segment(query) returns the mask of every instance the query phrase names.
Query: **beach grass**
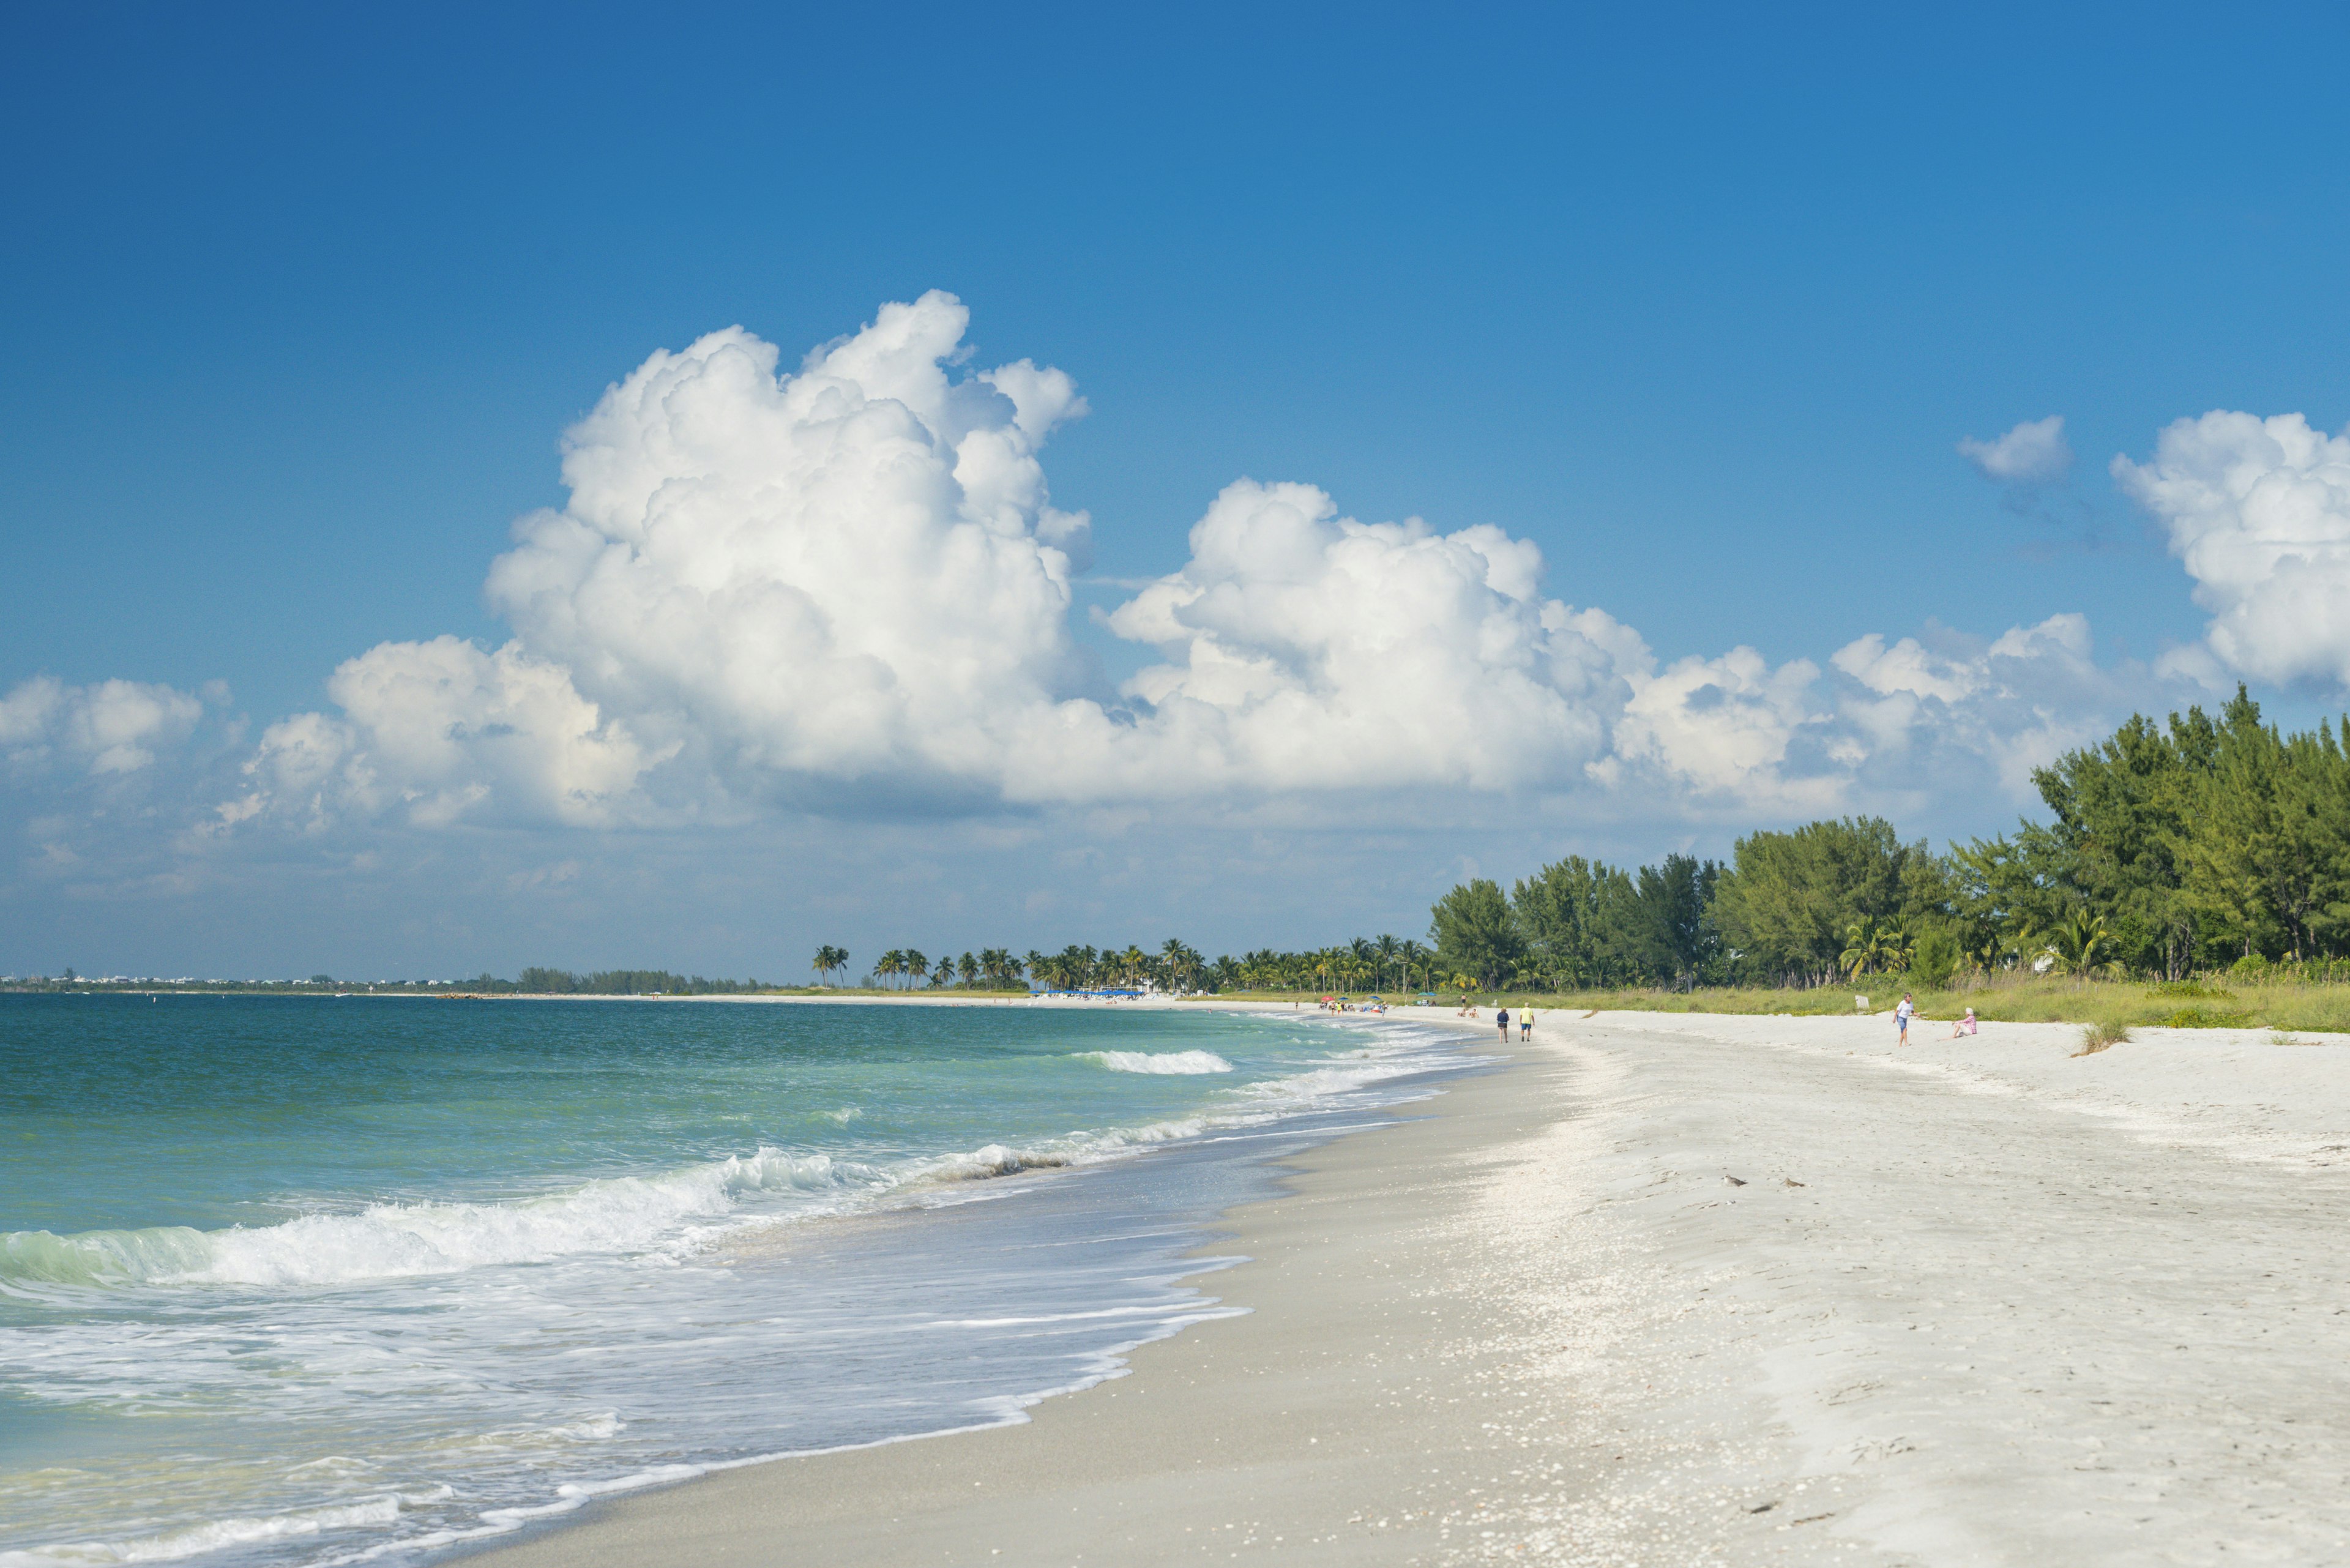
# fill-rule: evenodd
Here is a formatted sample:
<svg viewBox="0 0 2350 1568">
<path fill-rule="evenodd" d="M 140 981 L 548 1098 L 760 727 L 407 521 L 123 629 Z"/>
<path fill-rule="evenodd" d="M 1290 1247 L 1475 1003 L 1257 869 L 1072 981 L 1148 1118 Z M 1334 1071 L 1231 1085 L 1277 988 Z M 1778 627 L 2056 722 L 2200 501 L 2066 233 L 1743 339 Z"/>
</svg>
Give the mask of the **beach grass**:
<svg viewBox="0 0 2350 1568">
<path fill-rule="evenodd" d="M 2082 1056 L 2101 1053 L 2116 1044 L 2127 1043 L 2132 1037 L 2128 1028 L 2103 1023 L 2093 1023 L 2085 1026 L 2082 1032 L 2081 1048 L 2073 1054 Z"/>
</svg>

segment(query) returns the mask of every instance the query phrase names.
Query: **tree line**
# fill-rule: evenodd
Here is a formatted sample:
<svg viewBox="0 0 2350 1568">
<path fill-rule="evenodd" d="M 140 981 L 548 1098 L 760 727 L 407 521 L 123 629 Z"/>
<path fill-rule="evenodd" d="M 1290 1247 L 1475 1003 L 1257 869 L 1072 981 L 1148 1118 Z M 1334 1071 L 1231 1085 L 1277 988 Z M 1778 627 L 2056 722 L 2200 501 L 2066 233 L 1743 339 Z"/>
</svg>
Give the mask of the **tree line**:
<svg viewBox="0 0 2350 1568">
<path fill-rule="evenodd" d="M 738 981 L 682 975 L 665 971 L 618 969 L 583 973 L 536 966 L 524 969 L 515 982 L 498 981 L 486 974 L 468 985 L 473 989 L 538 994 L 666 995 L 709 995 L 744 994 L 775 988 L 755 979 Z"/>
<path fill-rule="evenodd" d="M 2319 978 L 2341 978 L 2350 948 L 2350 725 L 2282 733 L 2241 688 L 2215 718 L 2196 706 L 2162 722 L 2137 714 L 2102 742 L 2067 753 L 2033 776 L 2049 818 L 1934 854 L 1923 840 L 1906 844 L 1884 818 L 1853 817 L 1744 836 L 1726 864 L 1678 854 L 1637 870 L 1570 856 L 1503 889 L 1491 878 L 1457 885 L 1434 906 L 1431 934 L 1440 963 L 1482 985 L 1562 991 L 1662 985 L 1814 986 L 1874 973 L 1903 973 L 1933 989 L 1962 971 L 2035 971 L 2181 979 L 2208 970 L 2291 968 Z"/>
<path fill-rule="evenodd" d="M 1316 950 L 1292 951 L 1269 949 L 1211 959 L 1182 940 L 1172 937 L 1149 950 L 1136 943 L 1072 944 L 1055 953 L 988 949 L 933 959 L 917 948 L 890 949 L 879 956 L 866 978 L 868 984 L 888 989 L 1097 991 L 1152 989 L 1162 992 L 1211 993 L 1243 990 L 1351 990 L 1434 982 L 1435 952 L 1417 941 L 1382 934 Z M 828 943 L 816 950 L 809 967 L 827 983 L 847 972 L 852 954 Z"/>
</svg>

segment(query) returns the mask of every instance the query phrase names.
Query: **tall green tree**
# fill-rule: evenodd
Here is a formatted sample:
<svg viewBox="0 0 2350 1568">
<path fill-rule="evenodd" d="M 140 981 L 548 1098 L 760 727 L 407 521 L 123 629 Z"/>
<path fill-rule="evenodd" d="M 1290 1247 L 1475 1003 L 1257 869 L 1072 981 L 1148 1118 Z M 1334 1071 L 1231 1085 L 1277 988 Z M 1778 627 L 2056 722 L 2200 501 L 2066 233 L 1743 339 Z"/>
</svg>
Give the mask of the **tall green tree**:
<svg viewBox="0 0 2350 1568">
<path fill-rule="evenodd" d="M 1659 867 L 1642 867 L 1637 877 L 1637 900 L 1640 917 L 1638 937 L 1648 966 L 1656 979 L 1690 987 L 1713 961 L 1721 945 L 1711 913 L 1721 875 L 1719 864 L 1673 853 Z"/>
<path fill-rule="evenodd" d="M 1855 920 L 1899 921 L 1908 904 L 1941 890 L 1941 881 L 1913 863 L 1932 858 L 1922 844 L 1905 846 L 1884 818 L 1863 817 L 1812 823 L 1788 832 L 1757 832 L 1737 841 L 1731 867 L 1719 876 L 1714 900 L 1715 926 L 1729 947 L 1739 951 L 1742 970 L 1759 979 L 1817 985 L 1836 978 Z"/>
<path fill-rule="evenodd" d="M 1977 848 L 2009 861 L 2008 873 L 2028 872 L 2028 883 L 2058 895 L 2035 897 L 2023 881 L 2011 882 L 2021 925 L 2050 929 L 2076 905 L 2094 909 L 2108 921 L 2114 951 L 2123 960 L 2178 978 L 2190 966 L 2198 936 L 2197 896 L 2188 887 L 2194 818 L 2210 794 L 2210 774 L 2220 750 L 2221 732 L 2199 708 L 2171 716 L 2167 730 L 2136 714 L 2105 742 L 2066 753 L 2033 775 L 2035 786 L 2054 820 L 2044 827 L 2023 824 L 2010 849 Z M 2240 691 L 2230 722 L 2257 725 L 2257 711 Z"/>
<path fill-rule="evenodd" d="M 1431 938 L 1444 963 L 1475 979 L 1481 986 L 1503 984 L 1525 951 L 1524 941 L 1499 885 L 1491 879 L 1478 878 L 1455 887 L 1431 908 Z"/>
<path fill-rule="evenodd" d="M 1639 979 L 1650 919 L 1641 907 L 1638 887 L 1630 873 L 1572 855 L 1545 867 L 1514 886 L 1511 907 L 1532 957 L 1551 985 L 1563 989 L 1607 986 Z"/>
<path fill-rule="evenodd" d="M 2331 725 L 2288 737 L 2262 722 L 2257 706 L 2241 690 L 2221 718 L 2210 769 L 2189 834 L 2188 894 L 2214 938 L 2243 950 L 2301 960 L 2339 948 L 2350 901 L 2350 765 Z"/>
</svg>

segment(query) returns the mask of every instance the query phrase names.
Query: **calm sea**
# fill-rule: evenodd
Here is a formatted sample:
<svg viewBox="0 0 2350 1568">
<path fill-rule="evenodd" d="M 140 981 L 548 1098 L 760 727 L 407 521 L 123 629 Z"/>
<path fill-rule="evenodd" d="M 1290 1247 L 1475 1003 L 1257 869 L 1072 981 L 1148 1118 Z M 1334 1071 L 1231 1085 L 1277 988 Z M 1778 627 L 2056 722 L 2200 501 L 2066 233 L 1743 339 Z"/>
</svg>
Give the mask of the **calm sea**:
<svg viewBox="0 0 2350 1568">
<path fill-rule="evenodd" d="M 1108 1375 L 1121 1351 L 1222 1311 L 1182 1261 L 1217 1210 L 1269 1189 L 1266 1158 L 1369 1119 L 1466 1064 L 1451 1043 L 1407 1023 L 1184 1012 L 647 1002 L 464 1002 L 402 998 L 5 997 L 0 1014 L 0 1564 L 183 1561 L 226 1564 L 411 1561 L 570 1511 L 592 1497 L 769 1456 L 1002 1421 L 1041 1397 Z"/>
</svg>

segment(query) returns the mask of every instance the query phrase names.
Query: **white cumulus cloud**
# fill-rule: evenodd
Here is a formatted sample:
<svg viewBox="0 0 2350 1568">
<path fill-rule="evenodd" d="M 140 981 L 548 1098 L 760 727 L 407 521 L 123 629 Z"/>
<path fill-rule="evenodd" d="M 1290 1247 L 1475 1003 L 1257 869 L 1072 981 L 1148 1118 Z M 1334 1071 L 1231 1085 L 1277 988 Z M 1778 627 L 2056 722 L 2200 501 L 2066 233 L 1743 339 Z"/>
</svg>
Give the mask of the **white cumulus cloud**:
<svg viewBox="0 0 2350 1568">
<path fill-rule="evenodd" d="M 0 752 L 21 767 L 62 762 L 95 775 L 132 774 L 153 765 L 160 753 L 186 742 L 204 713 L 202 699 L 171 687 L 117 679 L 78 687 L 44 675 L 23 681 L 0 699 Z"/>
<path fill-rule="evenodd" d="M 268 727 L 244 770 L 248 787 L 221 813 L 232 824 L 271 811 L 316 826 L 351 810 L 369 815 L 394 809 L 418 826 L 441 826 L 470 815 L 603 826 L 626 815 L 639 779 L 657 759 L 578 693 L 566 670 L 524 653 L 514 642 L 490 653 L 465 640 L 444 636 L 428 642 L 385 643 L 338 668 L 328 686 L 344 716 L 302 713 Z"/>
<path fill-rule="evenodd" d="M 1794 659 L 1773 669 L 1758 651 L 1742 645 L 1717 658 L 1687 656 L 1659 672 L 1638 674 L 1617 735 L 1617 753 L 1624 762 L 1650 764 L 1703 794 L 1774 807 L 1833 805 L 1845 781 L 1835 773 L 1792 778 L 1785 766 L 1799 732 L 1829 718 L 1816 708 L 1811 692 L 1820 670 L 1807 659 Z M 1618 768 L 1603 766 L 1597 776 L 1611 784 L 1622 781 Z"/>
<path fill-rule="evenodd" d="M 1165 660 L 1140 671 L 1125 688 L 1144 715 L 1107 782 L 1133 788 L 1158 777 L 1177 787 L 1278 790 L 1444 785 L 1492 789 L 1533 784 L 1567 774 L 1605 749 L 1609 721 L 1627 692 L 1626 674 L 1647 667 L 1648 650 L 1638 636 L 1604 614 L 1542 597 L 1540 550 L 1490 525 L 1440 535 L 1419 521 L 1369 524 L 1339 515 L 1329 495 L 1307 484 L 1240 482 L 1226 488 L 1190 533 L 1191 560 L 1112 613 L 1107 623 L 1121 637 L 1157 647 Z"/>
<path fill-rule="evenodd" d="M 1068 627 L 1072 551 L 1083 548 L 1087 520 L 1053 508 L 1036 452 L 1054 426 L 1084 411 L 1067 376 L 1024 361 L 955 379 L 945 367 L 961 354 L 968 312 L 950 295 L 885 307 L 872 325 L 778 378 L 776 348 L 738 328 L 708 335 L 681 354 L 659 353 L 608 393 L 567 439 L 568 505 L 521 522 L 516 548 L 494 565 L 487 591 L 534 653 L 567 665 L 584 691 L 660 743 L 678 742 L 745 790 L 789 779 L 948 792 L 995 787 L 1040 714 L 1085 677 Z"/>
<path fill-rule="evenodd" d="M 1830 663 L 1852 682 L 1837 707 L 1851 733 L 1869 753 L 1863 780 L 1884 786 L 1926 769 L 1921 784 L 1968 776 L 1988 764 L 1988 782 L 2018 797 L 2029 789 L 2031 772 L 2106 731 L 2135 707 L 2157 707 L 2178 697 L 2137 666 L 2109 670 L 2095 663 L 2087 618 L 2070 612 L 2010 629 L 1991 642 L 1941 630 L 1933 648 L 1908 636 L 1888 646 L 1882 635 L 1869 634 L 1838 649 Z"/>
<path fill-rule="evenodd" d="M 1648 655 L 1638 636 L 1603 614 L 1542 597 L 1540 551 L 1488 525 L 1441 535 L 1422 523 L 1361 524 L 1311 485 L 1233 483 L 1191 531 L 1189 560 L 1106 618 L 1116 636 L 1154 648 L 1159 659 L 1115 691 L 1101 684 L 1071 632 L 1071 584 L 1088 520 L 1054 507 L 1037 452 L 1053 428 L 1085 410 L 1069 377 L 1024 360 L 958 377 L 968 313 L 952 296 L 932 292 L 779 374 L 777 350 L 737 327 L 648 359 L 567 436 L 567 506 L 524 518 L 487 587 L 517 637 L 493 655 L 454 639 L 383 646 L 342 667 L 331 687 L 343 715 L 299 715 L 270 729 L 229 817 L 400 809 L 420 823 L 530 814 L 582 821 L 733 811 L 763 795 L 832 810 L 913 799 L 950 807 L 1155 800 L 1210 794 L 1441 786 L 1504 789 L 1567 777 L 1607 748 L 1609 728 Z"/>
<path fill-rule="evenodd" d="M 2082 713 L 2107 722 L 2116 691 L 2088 660 L 2086 624 L 2063 616 L 1991 642 L 1863 637 L 1822 667 L 1742 648 L 1663 664 L 1631 627 L 1547 592 L 1542 552 L 1498 528 L 1356 520 L 1312 484 L 1238 480 L 1215 497 L 1189 533 L 1181 566 L 1143 585 L 1100 622 L 1149 660 L 1113 689 L 1072 627 L 1073 579 L 1086 558 L 1089 519 L 1054 506 L 1040 452 L 1055 430 L 1086 410 L 1070 377 L 1026 359 L 974 369 L 962 302 L 933 291 L 785 368 L 775 347 L 736 327 L 650 357 L 565 436 L 566 504 L 522 518 L 486 588 L 515 636 L 494 651 L 453 638 L 382 645 L 341 666 L 329 684 L 337 712 L 296 714 L 265 731 L 217 826 L 267 817 L 310 829 L 353 818 L 588 826 L 739 822 L 770 809 L 879 815 L 1464 791 L 1613 799 L 1629 810 L 1796 813 L 1866 805 L 1882 779 L 1929 753 L 1950 776 L 1991 766 L 2011 788 Z M 1984 472 L 2017 483 L 2063 471 L 2063 420 L 2048 419 L 1968 448 Z"/>
<path fill-rule="evenodd" d="M 2053 416 L 2038 421 L 2021 422 L 1990 442 L 1969 437 L 1959 441 L 1957 451 L 1984 477 L 2002 485 L 2033 487 L 2062 480 L 2071 468 L 2074 456 L 2064 432 L 2064 417 Z"/>
<path fill-rule="evenodd" d="M 2117 455 L 2111 469 L 2119 488 L 2164 524 L 2169 545 L 2195 584 L 2195 602 L 2213 615 L 2207 628 L 2208 654 L 2237 675 L 2274 681 L 2313 679 L 2350 686 L 2350 438 L 2317 432 L 2299 413 L 2262 419 L 2249 413 L 2219 410 L 2175 422 L 2160 432 L 2152 459 L 2143 465 Z M 2207 663 L 2189 650 L 2169 661 L 2183 675 L 2209 671 Z"/>
</svg>

